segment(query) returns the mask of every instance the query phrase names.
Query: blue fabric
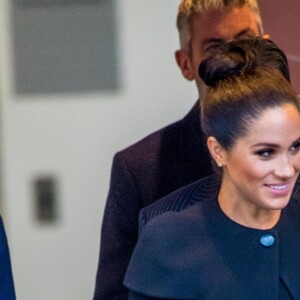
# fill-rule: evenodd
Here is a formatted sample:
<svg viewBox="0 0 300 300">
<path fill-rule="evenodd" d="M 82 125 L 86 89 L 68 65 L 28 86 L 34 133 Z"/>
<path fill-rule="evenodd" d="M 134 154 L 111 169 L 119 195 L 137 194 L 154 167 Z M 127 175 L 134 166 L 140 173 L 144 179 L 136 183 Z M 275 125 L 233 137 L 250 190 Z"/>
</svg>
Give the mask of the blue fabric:
<svg viewBox="0 0 300 300">
<path fill-rule="evenodd" d="M 14 287 L 12 271 L 8 245 L 2 218 L 0 216 L 0 300 L 12 300 L 16 299 Z"/>
</svg>

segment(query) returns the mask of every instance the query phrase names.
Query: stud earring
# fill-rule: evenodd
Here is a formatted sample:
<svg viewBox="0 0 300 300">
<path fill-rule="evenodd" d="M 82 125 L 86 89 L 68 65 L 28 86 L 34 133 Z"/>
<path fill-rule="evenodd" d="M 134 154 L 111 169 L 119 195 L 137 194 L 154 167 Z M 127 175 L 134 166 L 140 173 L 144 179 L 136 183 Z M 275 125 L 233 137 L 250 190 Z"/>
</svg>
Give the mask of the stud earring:
<svg viewBox="0 0 300 300">
<path fill-rule="evenodd" d="M 221 162 L 217 162 L 218 167 L 222 167 L 222 163 Z"/>
</svg>

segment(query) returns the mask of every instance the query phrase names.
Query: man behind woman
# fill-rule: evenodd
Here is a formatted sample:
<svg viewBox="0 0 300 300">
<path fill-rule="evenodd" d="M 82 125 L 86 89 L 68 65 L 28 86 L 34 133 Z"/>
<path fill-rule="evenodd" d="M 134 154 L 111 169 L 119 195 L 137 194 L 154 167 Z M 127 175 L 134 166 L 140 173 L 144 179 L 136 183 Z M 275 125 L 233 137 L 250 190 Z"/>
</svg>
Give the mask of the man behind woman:
<svg viewBox="0 0 300 300">
<path fill-rule="evenodd" d="M 111 173 L 111 181 L 104 214 L 101 232 L 101 247 L 95 289 L 94 300 L 123 300 L 128 299 L 128 291 L 122 284 L 129 261 L 138 238 L 138 217 L 140 211 L 160 198 L 194 181 L 212 174 L 209 155 L 204 146 L 202 130 L 199 125 L 199 112 L 198 105 L 202 98 L 202 91 L 204 85 L 198 74 L 198 67 L 211 47 L 234 40 L 258 36 L 264 36 L 261 18 L 257 0 L 180 0 L 179 2 L 176 25 L 178 30 L 180 47 L 175 53 L 176 62 L 184 78 L 196 83 L 198 100 L 188 114 L 180 120 L 153 133 L 131 146 L 117 153 L 114 157 Z M 169 1 L 161 1 L 162 5 L 169 5 Z M 171 106 L 173 99 L 169 99 Z"/>
<path fill-rule="evenodd" d="M 216 48 L 213 54 L 201 63 L 199 70 L 200 76 L 208 87 L 203 98 L 201 109 L 202 127 L 207 137 L 207 145 L 215 167 L 221 178 L 221 184 L 219 190 L 183 211 L 166 213 L 151 220 L 143 229 L 125 278 L 125 284 L 130 290 L 130 299 L 300 299 L 300 198 L 290 197 L 300 171 L 300 105 L 296 94 L 288 81 L 289 73 L 285 56 L 271 41 L 258 38 L 233 42 Z"/>
</svg>

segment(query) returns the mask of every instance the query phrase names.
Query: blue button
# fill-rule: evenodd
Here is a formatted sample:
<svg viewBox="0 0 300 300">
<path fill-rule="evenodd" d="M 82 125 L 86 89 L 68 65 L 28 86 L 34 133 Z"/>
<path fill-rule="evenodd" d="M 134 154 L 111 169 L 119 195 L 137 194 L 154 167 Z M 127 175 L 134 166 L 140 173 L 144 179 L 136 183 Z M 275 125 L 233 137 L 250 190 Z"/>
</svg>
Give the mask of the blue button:
<svg viewBox="0 0 300 300">
<path fill-rule="evenodd" d="M 271 234 L 265 234 L 267 235 L 263 235 L 260 239 L 261 246 L 262 245 L 266 247 L 269 247 L 273 245 L 275 242 L 275 237 Z"/>
</svg>

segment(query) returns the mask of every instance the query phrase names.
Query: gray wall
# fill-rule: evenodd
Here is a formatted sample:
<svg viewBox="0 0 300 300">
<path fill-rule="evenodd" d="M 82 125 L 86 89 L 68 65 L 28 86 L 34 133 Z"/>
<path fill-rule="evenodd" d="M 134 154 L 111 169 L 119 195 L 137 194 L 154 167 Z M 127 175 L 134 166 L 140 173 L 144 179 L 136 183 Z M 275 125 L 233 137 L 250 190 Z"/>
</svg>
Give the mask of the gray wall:
<svg viewBox="0 0 300 300">
<path fill-rule="evenodd" d="M 119 38 L 117 51 L 119 59 L 120 88 L 113 91 L 85 91 L 76 93 L 34 94 L 22 95 L 15 93 L 14 86 L 15 73 L 10 22 L 11 0 L 1 0 L 0 5 L 0 91 L 1 107 L 3 198 L 2 213 L 7 227 L 18 299 L 27 300 L 76 300 L 91 299 L 93 290 L 98 257 L 100 234 L 100 227 L 109 181 L 111 163 L 113 154 L 151 132 L 183 116 L 195 102 L 197 96 L 194 84 L 183 80 L 174 60 L 173 53 L 178 46 L 175 18 L 178 0 L 163 1 L 158 0 L 146 1 L 134 0 L 116 1 L 117 27 Z M 56 176 L 58 185 L 58 193 L 57 198 L 60 216 L 56 223 L 45 224 L 37 222 L 34 215 L 34 196 L 33 183 L 37 177 L 46 175 Z"/>
</svg>

